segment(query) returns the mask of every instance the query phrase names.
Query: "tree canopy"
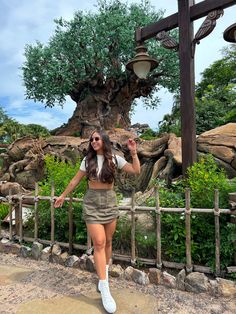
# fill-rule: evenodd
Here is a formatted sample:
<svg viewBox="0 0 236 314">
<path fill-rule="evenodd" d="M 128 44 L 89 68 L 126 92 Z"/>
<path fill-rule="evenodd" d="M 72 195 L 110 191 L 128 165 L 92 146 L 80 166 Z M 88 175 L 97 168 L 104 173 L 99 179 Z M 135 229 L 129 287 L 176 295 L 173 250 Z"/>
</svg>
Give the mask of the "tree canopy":
<svg viewBox="0 0 236 314">
<path fill-rule="evenodd" d="M 40 125 L 36 124 L 21 124 L 8 116 L 1 106 L 0 108 L 0 143 L 7 143 L 5 144 L 11 143 L 15 140 L 20 137 L 26 136 L 41 137 L 46 137 L 50 135 L 50 132 L 44 127 Z"/>
<path fill-rule="evenodd" d="M 231 45 L 230 48 L 223 49 L 223 58 L 214 62 L 214 63 L 203 72 L 201 81 L 196 88 L 196 112 L 197 130 L 198 134 L 229 122 L 236 122 L 236 49 L 235 45 Z"/>
<path fill-rule="evenodd" d="M 224 124 L 231 122 L 236 122 L 236 49 L 235 45 L 232 45 L 222 50 L 223 58 L 216 61 L 203 71 L 201 81 L 196 86 L 195 100 L 196 110 L 196 128 L 197 134 L 201 134 L 203 132 Z M 171 114 L 165 115 L 163 119 L 160 123 L 160 132 L 173 132 L 180 136 L 180 106 L 178 96 L 176 96 L 176 101 L 173 106 Z"/>
<path fill-rule="evenodd" d="M 67 94 L 78 103 L 94 92 L 93 87 L 101 88 L 114 80 L 122 80 L 123 87 L 129 80 L 132 74 L 126 71 L 125 66 L 130 59 L 134 57 L 135 46 L 134 33 L 137 28 L 158 21 L 163 15 L 162 11 L 156 12 L 148 0 L 141 1 L 139 4 L 135 3 L 128 5 L 118 0 L 98 0 L 96 13 L 79 11 L 75 12 L 73 19 L 68 22 L 62 18 L 55 20 L 56 26 L 55 32 L 46 45 L 39 42 L 33 45 L 27 45 L 25 49 L 26 60 L 22 68 L 27 98 L 42 102 L 50 108 L 56 104 L 63 105 Z M 157 106 L 156 100 L 152 101 L 154 93 L 161 85 L 174 92 L 178 87 L 178 58 L 177 54 L 162 48 L 156 40 L 148 40 L 147 45 L 149 53 L 161 61 L 158 69 L 151 74 L 152 79 L 148 81 L 151 89 L 142 95 L 149 98 L 149 106 Z M 141 96 L 143 92 L 132 95 L 131 100 Z M 156 85 L 158 80 L 159 87 Z"/>
</svg>

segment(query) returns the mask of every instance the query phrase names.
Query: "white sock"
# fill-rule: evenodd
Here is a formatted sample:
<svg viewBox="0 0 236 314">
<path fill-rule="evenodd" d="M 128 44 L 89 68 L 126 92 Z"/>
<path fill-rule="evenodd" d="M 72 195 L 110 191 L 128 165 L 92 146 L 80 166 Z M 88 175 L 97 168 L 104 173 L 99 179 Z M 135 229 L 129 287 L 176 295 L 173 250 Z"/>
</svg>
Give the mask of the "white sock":
<svg viewBox="0 0 236 314">
<path fill-rule="evenodd" d="M 102 288 L 103 286 L 104 288 L 104 284 L 105 285 L 109 286 L 108 285 L 106 278 L 105 280 L 100 280 L 99 278 L 97 289 L 98 287 L 98 291 L 101 292 Z"/>
<path fill-rule="evenodd" d="M 108 273 L 109 265 L 106 265 L 106 279 L 104 280 L 99 280 L 98 285 L 98 291 L 101 291 L 101 283 L 99 282 L 106 281 L 109 286 L 108 277 Z"/>
<path fill-rule="evenodd" d="M 108 283 L 108 279 L 109 271 L 108 273 L 109 269 L 109 265 L 106 265 L 106 279 Z"/>
</svg>

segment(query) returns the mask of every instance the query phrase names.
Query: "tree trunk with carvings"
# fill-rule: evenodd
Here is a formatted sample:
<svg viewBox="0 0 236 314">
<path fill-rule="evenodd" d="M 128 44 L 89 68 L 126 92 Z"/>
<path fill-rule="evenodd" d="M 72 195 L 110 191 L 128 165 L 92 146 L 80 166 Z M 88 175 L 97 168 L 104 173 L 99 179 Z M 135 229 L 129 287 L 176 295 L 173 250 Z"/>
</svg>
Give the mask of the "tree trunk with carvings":
<svg viewBox="0 0 236 314">
<path fill-rule="evenodd" d="M 120 80 L 112 79 L 105 83 L 98 79 L 96 80 L 86 81 L 86 87 L 82 83 L 74 89 L 70 96 L 77 104 L 73 115 L 66 124 L 54 131 L 54 135 L 75 135 L 84 138 L 89 137 L 91 131 L 98 127 L 107 130 L 112 129 L 115 127 L 126 128 L 130 127 L 130 113 L 133 100 L 142 96 L 147 97 L 151 92 L 158 81 L 160 74 L 158 74 L 150 79 L 144 80 L 139 80 L 135 75 L 131 75 L 128 80 Z"/>
</svg>

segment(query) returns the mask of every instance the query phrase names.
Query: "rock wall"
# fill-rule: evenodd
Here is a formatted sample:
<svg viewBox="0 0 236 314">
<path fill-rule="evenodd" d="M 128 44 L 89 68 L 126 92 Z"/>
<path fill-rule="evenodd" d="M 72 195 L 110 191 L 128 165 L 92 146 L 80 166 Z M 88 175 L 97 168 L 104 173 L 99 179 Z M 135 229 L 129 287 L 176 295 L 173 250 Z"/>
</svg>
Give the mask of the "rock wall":
<svg viewBox="0 0 236 314">
<path fill-rule="evenodd" d="M 181 152 L 181 139 L 172 134 L 164 134 L 159 138 L 152 140 L 144 140 L 139 138 L 134 131 L 127 131 L 118 127 L 108 131 L 112 145 L 114 153 L 124 156 L 128 161 L 132 160 L 126 145 L 128 137 L 134 138 L 138 145 L 138 154 L 141 164 L 141 174 L 136 176 L 118 172 L 117 185 L 120 191 L 128 195 L 133 189 L 143 192 L 149 188 L 153 180 L 157 178 L 164 179 L 169 182 L 181 175 L 181 167 L 182 163 Z M 34 189 L 35 182 L 43 179 L 44 175 L 44 158 L 46 154 L 50 154 L 62 160 L 70 160 L 73 164 L 79 157 L 83 157 L 86 152 L 89 143 L 89 139 L 82 139 L 77 137 L 63 136 L 52 136 L 47 139 L 34 139 L 26 137 L 17 140 L 9 146 L 6 152 L 0 155 L 3 159 L 3 166 L 0 175 L 0 181 L 16 182 L 26 189 Z M 210 153 L 213 155 L 217 163 L 226 170 L 228 177 L 232 178 L 236 176 L 236 123 L 230 123 L 225 125 L 204 133 L 197 137 L 197 152 L 198 156 L 204 155 Z"/>
</svg>

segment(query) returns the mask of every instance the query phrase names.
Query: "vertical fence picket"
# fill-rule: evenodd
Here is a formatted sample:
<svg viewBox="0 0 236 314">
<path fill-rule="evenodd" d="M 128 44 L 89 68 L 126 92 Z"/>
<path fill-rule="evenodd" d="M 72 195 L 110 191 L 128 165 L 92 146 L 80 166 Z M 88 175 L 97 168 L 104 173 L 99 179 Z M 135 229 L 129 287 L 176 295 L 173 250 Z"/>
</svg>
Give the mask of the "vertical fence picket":
<svg viewBox="0 0 236 314">
<path fill-rule="evenodd" d="M 136 252 L 135 243 L 135 204 L 134 195 L 135 193 L 133 189 L 132 193 L 131 206 L 131 265 L 135 265 L 136 261 L 136 255 L 135 250 Z"/>
<path fill-rule="evenodd" d="M 89 253 L 91 253 L 92 245 L 92 241 L 90 236 L 88 232 L 87 233 L 87 251 L 86 249 L 87 253 L 91 254 Z"/>
<path fill-rule="evenodd" d="M 188 187 L 185 192 L 185 220 L 186 238 L 186 270 L 187 272 L 191 272 L 193 267 L 192 267 L 191 248 L 191 217 L 190 198 L 190 190 Z"/>
<path fill-rule="evenodd" d="M 12 191 L 10 188 L 9 193 L 9 240 L 12 240 L 13 234 L 13 230 L 12 215 L 13 204 L 12 197 Z"/>
<path fill-rule="evenodd" d="M 156 260 L 156 267 L 159 269 L 161 269 L 162 265 L 161 256 L 161 213 L 159 197 L 159 191 L 157 187 L 155 187 L 155 193 L 156 209 L 155 214 L 156 212 L 156 234 L 157 246 L 157 250 L 156 255 L 157 253 Z"/>
<path fill-rule="evenodd" d="M 220 215 L 219 206 L 219 191 L 217 190 L 215 190 L 214 197 L 214 211 L 215 229 L 215 267 L 216 275 L 219 275 L 220 273 L 220 224 L 219 219 Z"/>
<path fill-rule="evenodd" d="M 72 194 L 70 195 L 69 206 L 68 214 L 69 226 L 69 254 L 72 254 L 73 246 L 73 213 L 72 198 Z"/>
<path fill-rule="evenodd" d="M 23 237 L 23 218 L 22 205 L 23 197 L 22 193 L 19 197 L 19 242 L 22 243 Z M 16 208 L 15 210 L 15 217 L 16 215 Z"/>
<path fill-rule="evenodd" d="M 38 193 L 39 191 L 38 184 L 39 183 L 35 182 L 35 190 L 34 207 L 34 213 L 35 223 L 34 232 L 34 236 L 35 242 L 38 238 L 38 225 L 39 221 L 38 212 Z"/>
<path fill-rule="evenodd" d="M 55 216 L 54 203 L 54 199 L 55 191 L 54 182 L 52 182 L 51 189 L 51 195 L 50 204 L 51 220 L 51 243 L 54 244 L 55 240 Z"/>
</svg>

